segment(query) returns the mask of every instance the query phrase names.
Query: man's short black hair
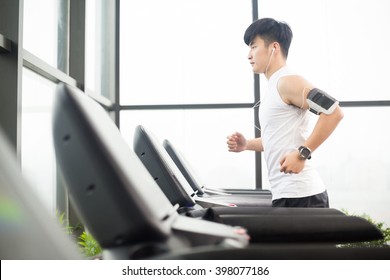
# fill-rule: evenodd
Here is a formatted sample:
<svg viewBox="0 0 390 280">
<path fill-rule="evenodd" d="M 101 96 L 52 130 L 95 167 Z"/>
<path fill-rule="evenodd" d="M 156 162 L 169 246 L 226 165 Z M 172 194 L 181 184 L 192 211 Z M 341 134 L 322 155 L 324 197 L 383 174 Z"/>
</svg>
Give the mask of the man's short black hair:
<svg viewBox="0 0 390 280">
<path fill-rule="evenodd" d="M 244 40 L 247 45 L 250 45 L 257 35 L 258 36 L 265 41 L 266 46 L 274 42 L 278 42 L 281 48 L 283 54 L 287 59 L 289 49 L 293 35 L 291 29 L 287 23 L 277 21 L 271 18 L 263 18 L 253 22 L 247 29 L 244 36 Z"/>
</svg>

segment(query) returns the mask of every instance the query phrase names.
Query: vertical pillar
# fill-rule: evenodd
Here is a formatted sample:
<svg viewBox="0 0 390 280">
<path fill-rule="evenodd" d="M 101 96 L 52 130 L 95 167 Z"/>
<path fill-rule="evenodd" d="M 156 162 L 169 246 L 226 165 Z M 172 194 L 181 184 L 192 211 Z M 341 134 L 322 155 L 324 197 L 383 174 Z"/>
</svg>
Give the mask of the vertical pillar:
<svg viewBox="0 0 390 280">
<path fill-rule="evenodd" d="M 5 133 L 14 148 L 19 161 L 20 161 L 21 125 L 21 82 L 23 62 L 22 51 L 22 22 L 23 0 L 0 0 L 0 32 L 1 36 L 0 59 L 0 127 Z"/>
<path fill-rule="evenodd" d="M 261 154 L 259 153 L 255 153 L 255 168 L 256 174 L 255 178 L 256 182 L 255 183 L 256 189 L 262 189 L 262 163 Z M 260 100 L 260 81 L 259 76 L 258 74 L 254 74 L 254 104 L 259 104 Z M 254 107 L 254 115 L 255 133 L 255 137 L 261 137 L 261 131 L 260 131 L 255 127 L 260 127 L 259 119 L 258 118 L 259 110 L 259 106 Z M 258 19 L 258 0 L 252 0 L 252 20 L 254 21 Z"/>
</svg>

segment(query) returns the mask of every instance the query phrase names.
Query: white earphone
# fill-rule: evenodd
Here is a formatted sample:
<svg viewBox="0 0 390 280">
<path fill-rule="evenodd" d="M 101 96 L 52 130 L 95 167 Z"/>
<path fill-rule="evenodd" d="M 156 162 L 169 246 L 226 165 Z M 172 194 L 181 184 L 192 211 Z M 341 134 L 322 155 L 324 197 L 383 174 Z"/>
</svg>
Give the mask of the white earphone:
<svg viewBox="0 0 390 280">
<path fill-rule="evenodd" d="M 267 72 L 273 56 L 275 50 L 275 46 L 272 50 L 271 55 L 270 54 L 269 59 L 264 73 L 265 73 L 266 76 L 267 74 Z"/>
</svg>

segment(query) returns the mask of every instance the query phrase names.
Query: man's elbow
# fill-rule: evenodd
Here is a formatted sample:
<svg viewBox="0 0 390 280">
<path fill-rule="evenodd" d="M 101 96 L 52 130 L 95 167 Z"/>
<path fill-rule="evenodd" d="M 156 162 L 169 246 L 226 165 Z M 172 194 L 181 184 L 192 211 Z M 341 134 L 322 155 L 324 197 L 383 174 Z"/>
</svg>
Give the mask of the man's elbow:
<svg viewBox="0 0 390 280">
<path fill-rule="evenodd" d="M 344 114 L 340 106 L 337 106 L 333 112 L 331 114 L 323 116 L 326 118 L 332 123 L 336 126 L 337 126 L 340 121 L 344 118 Z"/>
<path fill-rule="evenodd" d="M 335 112 L 336 114 L 335 118 L 336 117 L 338 121 L 339 123 L 344 117 L 344 113 L 341 108 L 342 107 L 338 106 Z"/>
</svg>

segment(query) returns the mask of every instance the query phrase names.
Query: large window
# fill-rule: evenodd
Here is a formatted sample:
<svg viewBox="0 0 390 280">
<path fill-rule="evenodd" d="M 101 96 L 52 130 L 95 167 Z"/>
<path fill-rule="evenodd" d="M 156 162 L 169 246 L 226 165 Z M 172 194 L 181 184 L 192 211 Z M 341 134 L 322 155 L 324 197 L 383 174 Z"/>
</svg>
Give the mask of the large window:
<svg viewBox="0 0 390 280">
<path fill-rule="evenodd" d="M 254 78 L 247 59 L 248 49 L 243 40 L 244 29 L 252 22 L 252 1 L 224 0 L 212 1 L 202 0 L 190 1 L 172 0 L 164 1 L 154 0 L 149 2 L 135 1 L 121 1 L 121 37 L 120 54 L 121 58 L 120 101 L 124 110 L 121 116 L 121 130 L 131 146 L 132 141 L 131 132 L 138 123 L 149 127 L 162 141 L 165 137 L 177 144 L 192 166 L 203 179 L 205 184 L 229 188 L 255 188 L 255 155 L 234 155 L 227 152 L 226 137 L 236 130 L 246 132 L 248 137 L 253 137 L 254 133 Z M 177 105 L 166 112 L 170 105 Z M 141 107 L 149 110 L 137 111 Z"/>
<path fill-rule="evenodd" d="M 252 20 L 251 1 L 173 1 L 154 1 L 143 4 L 139 1 L 121 1 L 121 105 L 124 110 L 121 114 L 121 130 L 131 146 L 132 132 L 136 124 L 144 124 L 153 130 L 160 139 L 171 138 L 177 143 L 206 184 L 240 187 L 255 187 L 254 173 L 262 173 L 262 188 L 269 188 L 264 162 L 256 171 L 253 154 L 227 154 L 224 136 L 237 130 L 253 136 L 253 111 L 250 107 L 238 109 L 214 108 L 202 109 L 200 105 L 194 110 L 190 105 L 237 104 L 254 102 L 253 76 L 246 62 L 247 49 L 242 40 L 243 33 Z M 383 139 L 387 139 L 380 122 L 390 111 L 389 107 L 390 95 L 386 85 L 387 73 L 385 66 L 390 63 L 389 47 L 390 39 L 388 29 L 390 18 L 385 14 L 390 8 L 388 1 L 378 0 L 371 2 L 350 0 L 341 2 L 300 0 L 295 1 L 278 0 L 274 1 L 258 1 L 258 16 L 275 18 L 288 23 L 292 27 L 294 35 L 288 61 L 290 66 L 317 86 L 329 92 L 341 101 L 346 115 L 339 128 L 315 154 L 313 159 L 316 163 L 329 191 L 332 207 L 347 209 L 351 212 L 372 214 L 375 219 L 390 222 L 390 217 L 384 210 L 390 198 L 388 179 L 385 170 L 390 169 L 390 163 L 386 160 L 390 155 Z M 260 98 L 267 81 L 260 76 Z M 368 148 L 371 143 L 375 146 L 374 151 Z"/>
<path fill-rule="evenodd" d="M 218 103 L 253 102 L 253 91 L 251 70 L 247 62 L 247 49 L 243 41 L 243 32 L 248 24 L 252 22 L 252 4 L 250 0 L 241 1 L 235 0 L 204 0 L 130 1 L 121 1 L 121 104 L 141 105 L 150 104 Z"/>
</svg>

